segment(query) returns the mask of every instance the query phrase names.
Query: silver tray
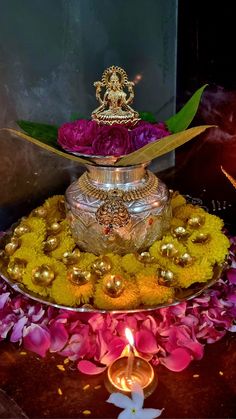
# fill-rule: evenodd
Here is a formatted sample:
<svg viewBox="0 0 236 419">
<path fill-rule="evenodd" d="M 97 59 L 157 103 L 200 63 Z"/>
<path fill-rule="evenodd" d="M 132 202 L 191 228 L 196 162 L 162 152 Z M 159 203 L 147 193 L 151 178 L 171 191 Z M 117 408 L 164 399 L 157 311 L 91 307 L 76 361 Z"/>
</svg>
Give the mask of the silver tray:
<svg viewBox="0 0 236 419">
<path fill-rule="evenodd" d="M 223 263 L 224 264 L 215 265 L 214 269 L 213 276 L 208 282 L 202 283 L 194 283 L 188 289 L 177 288 L 175 292 L 175 298 L 170 304 L 168 302 L 154 306 L 146 306 L 142 305 L 137 308 L 128 310 L 106 310 L 97 308 L 89 304 L 85 304 L 81 306 L 75 307 L 58 304 L 51 299 L 46 297 L 42 297 L 32 291 L 28 290 L 23 284 L 12 280 L 7 276 L 7 272 L 2 268 L 0 271 L 0 276 L 14 291 L 19 293 L 28 298 L 43 304 L 57 308 L 62 309 L 78 312 L 105 313 L 117 314 L 128 313 L 135 313 L 145 311 L 149 312 L 158 309 L 170 306 L 173 306 L 185 301 L 192 299 L 200 295 L 204 291 L 216 283 L 220 278 L 224 269 L 226 268 L 227 264 Z M 4 248 L 6 241 L 10 234 L 5 234 L 0 240 L 0 249 Z M 14 229 L 15 228 L 18 223 L 14 225 Z"/>
</svg>

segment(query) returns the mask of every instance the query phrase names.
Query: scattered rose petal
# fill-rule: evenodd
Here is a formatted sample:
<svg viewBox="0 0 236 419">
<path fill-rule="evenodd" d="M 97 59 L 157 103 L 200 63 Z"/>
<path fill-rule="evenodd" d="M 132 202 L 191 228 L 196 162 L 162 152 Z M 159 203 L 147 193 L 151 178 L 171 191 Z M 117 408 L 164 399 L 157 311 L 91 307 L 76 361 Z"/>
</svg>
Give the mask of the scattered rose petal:
<svg viewBox="0 0 236 419">
<path fill-rule="evenodd" d="M 46 353 L 50 346 L 50 336 L 49 332 L 44 329 L 40 326 L 36 324 L 32 324 L 24 329 L 23 343 L 24 343 L 25 348 L 36 353 L 42 357 L 43 357 L 47 354 Z"/>
<path fill-rule="evenodd" d="M 85 373 L 83 374 L 94 375 L 99 374 L 105 371 L 107 367 L 99 367 L 90 361 L 84 360 L 82 360 L 78 362 L 77 367 L 78 368 L 80 372 Z"/>
<path fill-rule="evenodd" d="M 192 359 L 190 354 L 186 349 L 182 348 L 176 348 L 171 354 L 164 358 L 160 358 L 160 362 L 172 371 L 178 372 L 183 370 L 188 366 Z"/>
</svg>

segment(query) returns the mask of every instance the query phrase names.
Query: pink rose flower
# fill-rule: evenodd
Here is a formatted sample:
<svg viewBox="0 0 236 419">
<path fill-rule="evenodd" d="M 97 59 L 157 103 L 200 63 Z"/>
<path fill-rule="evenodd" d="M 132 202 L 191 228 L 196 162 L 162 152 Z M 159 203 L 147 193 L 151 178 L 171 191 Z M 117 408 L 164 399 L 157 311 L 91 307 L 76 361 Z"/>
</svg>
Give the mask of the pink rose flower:
<svg viewBox="0 0 236 419">
<path fill-rule="evenodd" d="M 93 142 L 92 146 L 94 154 L 97 155 L 107 156 L 109 155 L 116 156 L 120 156 L 129 153 L 133 151 L 131 139 L 127 128 L 117 125 L 111 126 L 103 126 L 99 127 L 98 133 Z"/>
<path fill-rule="evenodd" d="M 61 147 L 67 151 L 76 151 L 85 154 L 92 154 L 92 149 L 91 147 L 93 139 L 96 135 L 98 127 L 95 121 L 90 121 L 81 119 L 74 122 L 64 124 L 59 128 L 58 133 L 58 143 Z"/>
<path fill-rule="evenodd" d="M 155 141 L 171 134 L 167 129 L 164 123 L 161 122 L 156 124 L 152 124 L 148 122 L 142 121 L 141 121 L 136 128 L 133 129 L 130 133 L 134 148 L 136 150 L 142 147 L 151 142 Z"/>
</svg>

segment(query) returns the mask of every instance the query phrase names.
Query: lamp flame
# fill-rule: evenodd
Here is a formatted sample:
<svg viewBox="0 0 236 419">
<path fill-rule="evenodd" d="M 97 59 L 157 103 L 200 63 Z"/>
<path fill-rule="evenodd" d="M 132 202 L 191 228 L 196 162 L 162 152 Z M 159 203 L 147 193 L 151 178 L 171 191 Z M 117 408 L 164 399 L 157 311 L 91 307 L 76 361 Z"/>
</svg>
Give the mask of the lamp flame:
<svg viewBox="0 0 236 419">
<path fill-rule="evenodd" d="M 125 331 L 125 335 L 130 345 L 133 346 L 134 344 L 134 338 L 132 333 L 130 329 L 128 328 L 126 328 Z"/>
</svg>

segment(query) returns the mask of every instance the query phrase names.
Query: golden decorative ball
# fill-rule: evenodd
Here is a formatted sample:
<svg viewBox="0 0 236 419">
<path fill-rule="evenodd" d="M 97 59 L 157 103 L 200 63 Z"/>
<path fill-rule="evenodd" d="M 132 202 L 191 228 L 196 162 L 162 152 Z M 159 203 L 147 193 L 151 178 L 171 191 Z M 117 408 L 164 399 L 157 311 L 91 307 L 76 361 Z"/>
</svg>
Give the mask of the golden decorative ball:
<svg viewBox="0 0 236 419">
<path fill-rule="evenodd" d="M 6 254 L 5 250 L 1 249 L 0 250 L 0 262 L 4 264 L 7 264 L 9 260 L 9 256 Z"/>
<path fill-rule="evenodd" d="M 14 253 L 20 245 L 20 242 L 18 238 L 12 237 L 10 242 L 5 246 L 5 250 L 6 254 L 10 256 L 14 254 Z"/>
<path fill-rule="evenodd" d="M 81 269 L 75 266 L 73 266 L 67 273 L 67 278 L 74 284 L 79 286 L 83 285 L 87 283 L 92 280 L 92 275 L 90 271 L 85 270 L 81 270 Z"/>
<path fill-rule="evenodd" d="M 193 228 L 197 228 L 201 227 L 204 223 L 205 221 L 205 217 L 204 217 L 200 215 L 196 216 L 194 216 L 189 218 L 187 222 L 188 225 Z"/>
<path fill-rule="evenodd" d="M 47 209 L 41 206 L 39 207 L 34 210 L 33 211 L 33 215 L 37 217 L 45 218 L 47 215 Z"/>
<path fill-rule="evenodd" d="M 161 255 L 170 258 L 172 258 L 178 254 L 178 251 L 175 247 L 173 243 L 165 243 L 167 244 L 163 244 L 160 249 Z"/>
<path fill-rule="evenodd" d="M 210 234 L 206 233 L 199 233 L 193 240 L 192 238 L 192 242 L 198 244 L 205 244 L 210 241 L 211 237 Z"/>
<path fill-rule="evenodd" d="M 136 255 L 137 258 L 140 262 L 145 263 L 149 263 L 153 262 L 154 258 L 155 257 L 152 257 L 150 253 L 146 251 L 142 252 L 141 253 Z"/>
<path fill-rule="evenodd" d="M 44 264 L 32 270 L 32 281 L 37 285 L 44 286 L 46 287 L 51 285 L 55 277 L 55 274 L 52 268 L 48 265 L 46 264 Z"/>
<path fill-rule="evenodd" d="M 183 267 L 192 265 L 194 263 L 195 259 L 195 258 L 191 256 L 191 255 L 186 252 L 187 253 L 185 253 L 179 257 L 175 258 L 175 264 L 177 264 Z"/>
<path fill-rule="evenodd" d="M 15 228 L 14 233 L 14 235 L 18 237 L 22 236 L 22 235 L 30 232 L 31 230 L 29 226 L 25 223 L 23 223 L 21 224 Z"/>
<path fill-rule="evenodd" d="M 81 256 L 81 253 L 79 249 L 76 249 L 72 252 L 66 252 L 63 254 L 62 261 L 65 265 L 72 265 L 78 263 L 79 260 Z"/>
<path fill-rule="evenodd" d="M 44 251 L 48 252 L 52 251 L 58 247 L 60 241 L 58 237 L 51 235 L 50 236 L 49 235 L 44 243 Z"/>
<path fill-rule="evenodd" d="M 189 234 L 185 228 L 181 226 L 179 226 L 175 228 L 172 231 L 172 235 L 178 239 L 184 239 L 188 237 L 189 235 Z"/>
<path fill-rule="evenodd" d="M 109 257 L 105 256 L 103 256 L 95 260 L 91 266 L 92 271 L 95 273 L 97 274 L 95 275 L 101 276 L 107 273 L 111 270 L 112 266 L 112 263 Z"/>
<path fill-rule="evenodd" d="M 157 271 L 157 276 L 158 284 L 161 285 L 166 285 L 164 286 L 170 285 L 173 281 L 175 279 L 174 274 L 171 270 L 163 270 L 162 268 L 158 268 Z"/>
<path fill-rule="evenodd" d="M 26 261 L 18 258 L 15 258 L 14 261 L 10 262 L 7 271 L 11 279 L 15 280 L 16 281 L 20 281 L 22 280 L 22 276 L 27 263 Z"/>
<path fill-rule="evenodd" d="M 48 233 L 53 235 L 54 233 L 54 235 L 59 233 L 61 230 L 62 229 L 60 224 L 58 222 L 54 222 L 52 223 L 47 227 L 47 231 Z"/>
<path fill-rule="evenodd" d="M 120 296 L 123 292 L 125 287 L 124 282 L 124 280 L 122 276 L 118 274 L 115 275 L 111 274 L 106 274 L 103 279 L 103 289 L 106 294 L 113 298 L 116 298 Z"/>
</svg>

